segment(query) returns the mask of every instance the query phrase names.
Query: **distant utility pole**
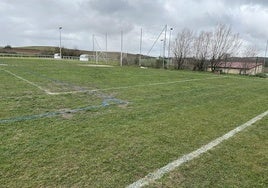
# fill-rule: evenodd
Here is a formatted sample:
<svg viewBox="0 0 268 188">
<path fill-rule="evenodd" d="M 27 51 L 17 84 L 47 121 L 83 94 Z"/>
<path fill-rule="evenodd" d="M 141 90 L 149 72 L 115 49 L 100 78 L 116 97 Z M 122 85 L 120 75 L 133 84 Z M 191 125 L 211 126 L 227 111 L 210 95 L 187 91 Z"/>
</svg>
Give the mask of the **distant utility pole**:
<svg viewBox="0 0 268 188">
<path fill-rule="evenodd" d="M 164 35 L 163 48 L 163 68 L 165 68 L 165 58 L 166 44 L 166 39 L 167 29 L 167 25 L 165 25 Z"/>
<path fill-rule="evenodd" d="M 170 65 L 171 59 L 170 53 L 171 49 L 171 40 L 172 32 L 173 28 L 170 28 L 169 41 L 168 54 L 169 65 Z"/>
<path fill-rule="evenodd" d="M 59 27 L 59 32 L 60 44 L 59 49 L 60 47 L 60 58 L 62 58 L 62 54 L 61 43 L 61 33 L 62 27 Z"/>
<path fill-rule="evenodd" d="M 139 62 L 139 66 L 141 66 L 142 50 L 142 43 L 143 31 L 141 27 L 140 40 L 140 51 Z"/>
<path fill-rule="evenodd" d="M 123 30 L 121 30 L 121 47 L 120 60 L 120 66 L 123 66 Z"/>
</svg>

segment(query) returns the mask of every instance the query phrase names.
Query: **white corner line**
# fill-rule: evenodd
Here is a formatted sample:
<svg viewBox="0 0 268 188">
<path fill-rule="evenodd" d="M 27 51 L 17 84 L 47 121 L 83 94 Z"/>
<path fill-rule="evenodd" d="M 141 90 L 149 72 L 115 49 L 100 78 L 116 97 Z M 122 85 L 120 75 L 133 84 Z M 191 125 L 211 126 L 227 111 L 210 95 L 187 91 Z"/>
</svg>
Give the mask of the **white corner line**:
<svg viewBox="0 0 268 188">
<path fill-rule="evenodd" d="M 214 140 L 207 144 L 192 152 L 181 157 L 174 161 L 159 169 L 158 169 L 152 173 L 149 174 L 135 182 L 127 186 L 127 188 L 139 188 L 147 185 L 156 180 L 161 178 L 161 177 L 177 168 L 183 164 L 196 158 L 202 154 L 205 153 L 221 143 L 226 140 L 227 140 L 248 127 L 252 125 L 263 118 L 268 115 L 268 109 L 267 111 L 257 116 L 245 123 L 241 125 L 222 136 Z"/>
</svg>

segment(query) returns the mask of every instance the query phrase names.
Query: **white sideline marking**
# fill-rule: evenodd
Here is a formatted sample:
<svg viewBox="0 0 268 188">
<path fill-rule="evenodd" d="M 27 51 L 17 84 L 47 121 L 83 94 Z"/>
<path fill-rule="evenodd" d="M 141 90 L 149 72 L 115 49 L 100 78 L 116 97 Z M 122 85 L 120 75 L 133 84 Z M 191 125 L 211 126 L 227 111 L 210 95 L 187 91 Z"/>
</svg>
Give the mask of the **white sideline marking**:
<svg viewBox="0 0 268 188">
<path fill-rule="evenodd" d="M 113 90 L 126 89 L 138 87 L 154 86 L 158 85 L 173 84 L 186 82 L 197 81 L 213 79 L 222 78 L 226 78 L 226 76 L 217 77 L 219 76 L 215 77 L 213 77 L 201 79 L 193 79 L 183 80 L 167 82 L 153 83 L 149 84 L 145 84 L 129 86 L 115 87 L 103 89 L 84 90 L 71 91 L 63 92 L 49 92 L 46 94 L 55 95 L 74 94 L 77 93 L 91 92 L 102 91 Z"/>
<path fill-rule="evenodd" d="M 51 93 L 47 90 L 45 89 L 44 89 L 40 86 L 34 83 L 19 76 L 7 70 L 2 70 L 5 71 L 7 73 L 8 73 L 19 79 L 24 81 L 33 86 L 34 86 L 43 91 L 47 94 Z"/>
<path fill-rule="evenodd" d="M 157 170 L 152 173 L 149 174 L 137 181 L 127 186 L 127 188 L 139 188 L 149 184 L 154 181 L 161 178 L 164 175 L 175 169 L 185 163 L 192 160 L 197 157 L 206 152 L 212 149 L 224 141 L 227 140 L 248 127 L 252 125 L 263 118 L 268 115 L 268 109 L 267 111 L 257 116 L 245 123 L 236 128 L 222 136 L 216 139 L 194 151 L 181 157 L 176 160 Z"/>
<path fill-rule="evenodd" d="M 9 66 L 6 64 L 0 64 L 0 66 Z"/>
</svg>

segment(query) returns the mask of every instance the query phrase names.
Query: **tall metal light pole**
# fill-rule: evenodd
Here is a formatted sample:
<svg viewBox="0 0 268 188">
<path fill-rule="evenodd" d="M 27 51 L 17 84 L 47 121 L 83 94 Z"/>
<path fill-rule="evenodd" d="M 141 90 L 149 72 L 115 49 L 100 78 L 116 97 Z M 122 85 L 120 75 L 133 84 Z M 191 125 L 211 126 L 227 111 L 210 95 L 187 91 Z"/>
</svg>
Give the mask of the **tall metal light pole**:
<svg viewBox="0 0 268 188">
<path fill-rule="evenodd" d="M 170 55 L 171 45 L 171 40 L 172 32 L 173 28 L 170 28 L 169 42 L 168 53 L 169 64 L 170 66 L 171 59 Z"/>
<path fill-rule="evenodd" d="M 166 45 L 166 37 L 167 29 L 167 25 L 165 25 L 164 37 L 163 50 L 163 68 L 165 68 L 165 59 Z"/>
<path fill-rule="evenodd" d="M 123 66 L 123 30 L 121 30 L 121 47 L 120 60 L 120 66 Z"/>
<path fill-rule="evenodd" d="M 59 31 L 60 43 L 60 47 L 59 45 L 60 51 L 60 58 L 62 58 L 62 54 L 61 43 L 61 33 L 62 27 L 59 27 Z"/>
<path fill-rule="evenodd" d="M 140 51 L 139 62 L 139 66 L 141 66 L 142 50 L 142 43 L 143 31 L 141 27 L 140 40 Z"/>
<path fill-rule="evenodd" d="M 108 61 L 108 34 L 106 31 L 105 40 L 105 46 L 106 56 L 105 54 L 106 58 L 106 64 Z"/>
</svg>

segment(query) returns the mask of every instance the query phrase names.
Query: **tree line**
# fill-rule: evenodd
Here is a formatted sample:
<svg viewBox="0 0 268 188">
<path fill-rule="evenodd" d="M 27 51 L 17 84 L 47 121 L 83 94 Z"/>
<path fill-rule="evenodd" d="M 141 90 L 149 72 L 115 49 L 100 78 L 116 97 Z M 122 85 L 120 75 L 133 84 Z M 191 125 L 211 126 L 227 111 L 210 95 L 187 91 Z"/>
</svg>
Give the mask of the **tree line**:
<svg viewBox="0 0 268 188">
<path fill-rule="evenodd" d="M 179 32 L 175 40 L 173 48 L 174 58 L 174 63 L 175 69 L 183 69 L 189 58 L 193 61 L 194 66 L 194 70 L 203 71 L 209 67 L 214 72 L 219 64 L 219 63 L 232 56 L 237 55 L 241 53 L 242 41 L 238 33 L 233 33 L 231 26 L 223 24 L 219 24 L 211 31 L 202 31 L 196 34 L 196 33 L 186 28 Z M 253 57 L 257 55 L 257 47 L 249 46 L 244 49 L 244 57 Z"/>
</svg>

